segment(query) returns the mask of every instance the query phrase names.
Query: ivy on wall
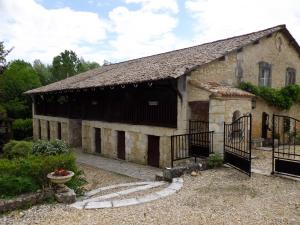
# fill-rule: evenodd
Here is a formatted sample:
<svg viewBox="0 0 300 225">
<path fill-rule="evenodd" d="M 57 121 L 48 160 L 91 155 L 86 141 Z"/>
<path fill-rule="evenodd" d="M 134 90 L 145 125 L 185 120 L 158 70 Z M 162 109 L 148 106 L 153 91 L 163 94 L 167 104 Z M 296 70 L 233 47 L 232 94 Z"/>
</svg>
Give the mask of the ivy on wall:
<svg viewBox="0 0 300 225">
<path fill-rule="evenodd" d="M 300 85 L 295 84 L 284 87 L 280 89 L 278 89 L 267 87 L 259 87 L 249 82 L 244 82 L 240 83 L 239 88 L 245 91 L 247 91 L 255 95 L 260 97 L 273 106 L 274 106 L 281 109 L 287 110 L 291 108 L 291 106 L 297 102 L 300 102 Z"/>
</svg>

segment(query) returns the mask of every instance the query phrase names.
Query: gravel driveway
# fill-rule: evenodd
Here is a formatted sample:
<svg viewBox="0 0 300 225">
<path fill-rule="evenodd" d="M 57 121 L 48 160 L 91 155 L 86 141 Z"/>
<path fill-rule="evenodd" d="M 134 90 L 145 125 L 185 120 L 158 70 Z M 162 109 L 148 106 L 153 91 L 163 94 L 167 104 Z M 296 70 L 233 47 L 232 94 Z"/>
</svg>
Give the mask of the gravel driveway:
<svg viewBox="0 0 300 225">
<path fill-rule="evenodd" d="M 251 179 L 229 167 L 216 170 L 210 170 L 202 172 L 201 175 L 194 177 L 188 175 L 184 176 L 184 186 L 179 192 L 166 198 L 140 205 L 118 208 L 114 208 L 94 210 L 79 210 L 60 204 L 34 206 L 30 209 L 19 212 L 13 212 L 1 218 L 0 221 L 3 224 L 55 224 L 59 225 L 68 224 L 84 224 L 88 225 L 97 224 L 191 224 L 291 224 L 299 225 L 300 219 L 300 182 L 277 177 L 270 177 L 254 174 Z M 88 175 L 88 179 L 92 179 L 95 185 L 96 180 L 101 180 L 103 175 L 105 177 L 106 172 L 87 167 L 86 172 L 95 175 Z M 119 183 L 126 182 L 130 182 L 132 178 L 121 177 Z M 109 182 L 99 182 L 100 186 L 108 185 Z M 116 181 L 112 177 L 121 175 L 111 174 L 110 180 Z"/>
</svg>

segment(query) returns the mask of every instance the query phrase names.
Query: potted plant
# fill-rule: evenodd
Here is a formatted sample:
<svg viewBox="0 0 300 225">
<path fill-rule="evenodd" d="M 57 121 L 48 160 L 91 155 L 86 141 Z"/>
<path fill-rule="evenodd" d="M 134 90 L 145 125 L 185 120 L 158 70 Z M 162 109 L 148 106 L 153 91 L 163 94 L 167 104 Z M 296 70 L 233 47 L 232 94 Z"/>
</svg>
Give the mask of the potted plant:
<svg viewBox="0 0 300 225">
<path fill-rule="evenodd" d="M 62 168 L 58 169 L 55 170 L 55 171 L 48 174 L 47 177 L 53 183 L 57 185 L 59 189 L 65 189 L 65 183 L 71 180 L 71 179 L 74 175 L 74 172 L 66 170 Z"/>
</svg>

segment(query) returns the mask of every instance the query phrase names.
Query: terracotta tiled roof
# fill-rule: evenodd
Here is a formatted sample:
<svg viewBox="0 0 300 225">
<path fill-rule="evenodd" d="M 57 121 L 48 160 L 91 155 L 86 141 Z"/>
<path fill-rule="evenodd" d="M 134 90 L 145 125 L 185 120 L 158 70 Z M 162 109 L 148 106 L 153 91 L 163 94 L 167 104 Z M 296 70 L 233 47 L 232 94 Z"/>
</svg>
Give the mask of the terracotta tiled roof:
<svg viewBox="0 0 300 225">
<path fill-rule="evenodd" d="M 30 94 L 56 91 L 77 89 L 99 87 L 141 82 L 172 78 L 177 78 L 204 64 L 205 64 L 222 57 L 230 52 L 237 50 L 275 32 L 281 31 L 285 31 L 289 38 L 293 38 L 292 37 L 283 24 L 269 29 L 221 40 L 200 45 L 164 53 L 136 59 L 104 66 L 103 67 L 88 71 L 72 77 L 35 89 L 26 92 L 26 94 Z M 300 48 L 296 42 L 295 42 L 296 47 Z"/>
<path fill-rule="evenodd" d="M 230 97 L 254 97 L 254 95 L 250 93 L 237 88 L 233 87 L 229 85 L 219 83 L 215 82 L 200 82 L 193 80 L 189 80 L 189 83 L 192 85 L 205 90 L 211 93 L 212 93 L 213 96 Z"/>
</svg>

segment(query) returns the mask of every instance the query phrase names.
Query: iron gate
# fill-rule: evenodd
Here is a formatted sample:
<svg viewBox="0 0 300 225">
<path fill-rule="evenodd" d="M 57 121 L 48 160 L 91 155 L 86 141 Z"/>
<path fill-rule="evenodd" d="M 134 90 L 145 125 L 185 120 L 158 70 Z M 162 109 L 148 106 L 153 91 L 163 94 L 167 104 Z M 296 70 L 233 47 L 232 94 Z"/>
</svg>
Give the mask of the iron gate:
<svg viewBox="0 0 300 225">
<path fill-rule="evenodd" d="M 213 153 L 213 137 L 214 131 L 209 131 L 211 132 L 202 132 L 185 134 L 179 135 L 175 135 L 171 136 L 171 164 L 173 168 L 173 166 L 174 161 L 176 161 L 181 160 L 193 157 L 195 158 L 195 162 L 197 157 L 201 158 L 202 157 L 207 157 L 210 155 L 209 154 Z"/>
<path fill-rule="evenodd" d="M 299 133 L 300 127 L 300 120 L 296 119 L 292 117 L 280 115 L 274 115 L 272 120 L 273 124 L 272 131 L 272 140 L 273 144 L 272 145 L 273 149 L 272 166 L 272 173 L 284 174 L 284 175 L 300 177 L 300 131 Z"/>
<path fill-rule="evenodd" d="M 251 177 L 251 143 L 252 115 L 250 114 L 241 117 L 229 124 L 224 123 L 224 163 L 225 163 L 245 173 Z"/>
</svg>

